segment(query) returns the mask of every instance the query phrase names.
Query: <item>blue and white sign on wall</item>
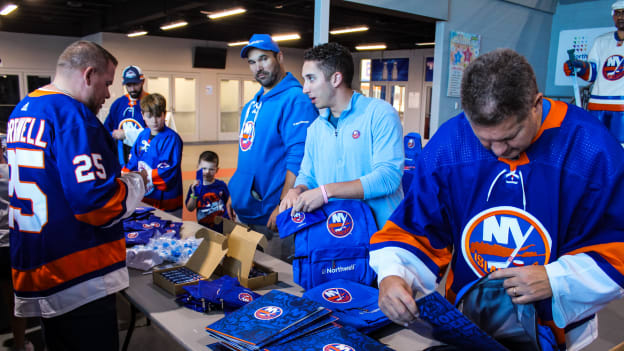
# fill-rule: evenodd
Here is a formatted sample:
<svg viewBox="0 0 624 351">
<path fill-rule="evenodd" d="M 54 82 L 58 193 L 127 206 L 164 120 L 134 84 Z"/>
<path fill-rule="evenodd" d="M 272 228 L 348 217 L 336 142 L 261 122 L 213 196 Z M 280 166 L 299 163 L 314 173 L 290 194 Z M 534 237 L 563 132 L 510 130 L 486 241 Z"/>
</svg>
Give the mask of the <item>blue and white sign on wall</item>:
<svg viewBox="0 0 624 351">
<path fill-rule="evenodd" d="M 408 76 L 409 58 L 393 58 L 391 59 L 373 59 L 371 66 L 371 81 L 408 81 Z"/>
</svg>

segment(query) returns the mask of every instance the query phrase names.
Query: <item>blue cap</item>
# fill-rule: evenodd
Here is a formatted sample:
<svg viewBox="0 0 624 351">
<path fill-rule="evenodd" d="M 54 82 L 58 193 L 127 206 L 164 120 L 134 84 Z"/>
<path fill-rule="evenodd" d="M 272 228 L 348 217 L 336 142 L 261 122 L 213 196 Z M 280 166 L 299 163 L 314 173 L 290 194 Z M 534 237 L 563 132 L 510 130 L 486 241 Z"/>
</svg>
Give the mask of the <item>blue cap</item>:
<svg viewBox="0 0 624 351">
<path fill-rule="evenodd" d="M 122 74 L 123 80 L 122 84 L 125 85 L 131 83 L 140 83 L 144 81 L 144 77 L 139 67 L 137 66 L 131 66 L 133 65 L 129 66 L 124 69 Z"/>
<path fill-rule="evenodd" d="M 249 42 L 241 51 L 241 58 L 247 58 L 248 52 L 251 48 L 255 48 L 263 50 L 272 51 L 276 53 L 281 52 L 276 42 L 272 39 L 270 35 L 266 34 L 253 34 Z"/>
</svg>

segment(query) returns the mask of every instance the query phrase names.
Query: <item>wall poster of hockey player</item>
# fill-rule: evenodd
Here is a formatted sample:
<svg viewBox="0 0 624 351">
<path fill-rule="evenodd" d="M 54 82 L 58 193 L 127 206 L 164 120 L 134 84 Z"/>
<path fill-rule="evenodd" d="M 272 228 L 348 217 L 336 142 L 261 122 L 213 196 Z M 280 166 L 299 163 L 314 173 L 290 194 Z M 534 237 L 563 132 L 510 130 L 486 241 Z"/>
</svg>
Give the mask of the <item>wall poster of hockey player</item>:
<svg viewBox="0 0 624 351">
<path fill-rule="evenodd" d="M 557 58 L 556 65 L 557 69 L 555 75 L 555 85 L 562 86 L 572 86 L 573 82 L 572 78 L 565 75 L 563 70 L 559 68 L 569 59 L 568 57 L 567 50 L 574 49 L 575 51 L 575 59 L 580 60 L 587 61 L 590 50 L 594 41 L 598 36 L 608 32 L 613 31 L 613 27 L 602 27 L 598 28 L 591 28 L 567 30 L 560 31 L 557 52 Z M 587 86 L 589 83 L 579 78 L 578 83 L 581 86 Z"/>
</svg>

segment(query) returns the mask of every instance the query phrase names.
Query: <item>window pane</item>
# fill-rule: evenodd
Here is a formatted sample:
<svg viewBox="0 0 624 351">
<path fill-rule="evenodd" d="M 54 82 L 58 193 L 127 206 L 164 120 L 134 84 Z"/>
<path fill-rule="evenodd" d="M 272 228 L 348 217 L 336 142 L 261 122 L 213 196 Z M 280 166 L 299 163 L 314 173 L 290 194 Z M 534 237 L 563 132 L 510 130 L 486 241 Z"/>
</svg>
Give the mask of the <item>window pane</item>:
<svg viewBox="0 0 624 351">
<path fill-rule="evenodd" d="M 261 86 L 257 81 L 253 80 L 244 80 L 243 83 L 243 101 L 241 102 L 241 106 L 244 106 L 244 104 L 251 100 L 260 89 Z"/>
<path fill-rule="evenodd" d="M 170 92 L 169 85 L 169 77 L 147 77 L 147 83 L 145 89 L 148 93 L 158 93 L 164 96 L 167 101 L 167 110 L 170 111 L 172 106 L 171 104 L 169 90 Z"/>
<path fill-rule="evenodd" d="M 371 60 L 369 59 L 362 59 L 361 62 L 360 82 L 368 82 L 370 81 L 371 69 Z"/>
<path fill-rule="evenodd" d="M 196 80 L 193 78 L 186 78 L 176 77 L 174 80 L 174 98 L 175 100 L 173 106 L 175 109 L 174 116 L 177 132 L 182 135 L 196 135 Z"/>
<path fill-rule="evenodd" d="M 237 132 L 238 130 L 240 111 L 239 103 L 240 97 L 240 85 L 239 80 L 220 80 L 220 132 Z"/>
<path fill-rule="evenodd" d="M 19 86 L 19 77 L 16 75 L 10 75 L 0 74 L 0 132 L 5 133 L 9 117 L 16 104 L 20 101 Z"/>
<path fill-rule="evenodd" d="M 28 75 L 27 78 L 27 88 L 29 93 L 41 87 L 51 83 L 51 77 L 49 76 L 36 76 Z"/>
<path fill-rule="evenodd" d="M 360 90 L 361 90 L 361 94 L 366 96 L 370 97 L 370 83 L 361 83 Z"/>
</svg>

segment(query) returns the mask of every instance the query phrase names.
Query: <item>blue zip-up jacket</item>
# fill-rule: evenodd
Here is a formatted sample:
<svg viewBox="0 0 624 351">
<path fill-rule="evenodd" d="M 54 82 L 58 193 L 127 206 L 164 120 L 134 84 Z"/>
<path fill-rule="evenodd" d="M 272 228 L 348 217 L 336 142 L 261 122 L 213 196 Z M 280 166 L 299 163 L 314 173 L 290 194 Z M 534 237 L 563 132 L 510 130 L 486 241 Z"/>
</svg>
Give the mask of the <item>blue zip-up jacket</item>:
<svg viewBox="0 0 624 351">
<path fill-rule="evenodd" d="M 364 200 L 371 208 L 375 216 L 377 226 L 381 228 L 403 197 L 401 182 L 404 164 L 403 133 L 399 117 L 395 109 L 385 101 L 364 96 L 354 92 L 349 104 L 338 119 L 337 129 L 328 121 L 330 109 L 324 109 L 318 119 L 309 127 L 305 147 L 305 152 L 295 186 L 302 184 L 311 189 L 330 183 L 360 180 L 364 191 Z"/>
<path fill-rule="evenodd" d="M 316 117 L 318 113 L 307 96 L 303 94 L 301 85 L 292 74 L 288 73 L 278 84 L 265 94 L 263 88 L 243 107 L 240 125 L 238 163 L 237 168 L 228 185 L 234 210 L 242 223 L 265 225 L 275 207 L 279 204 L 287 169 L 297 175 L 303 154 L 307 128 Z M 252 189 L 256 195 L 252 197 Z"/>
</svg>

